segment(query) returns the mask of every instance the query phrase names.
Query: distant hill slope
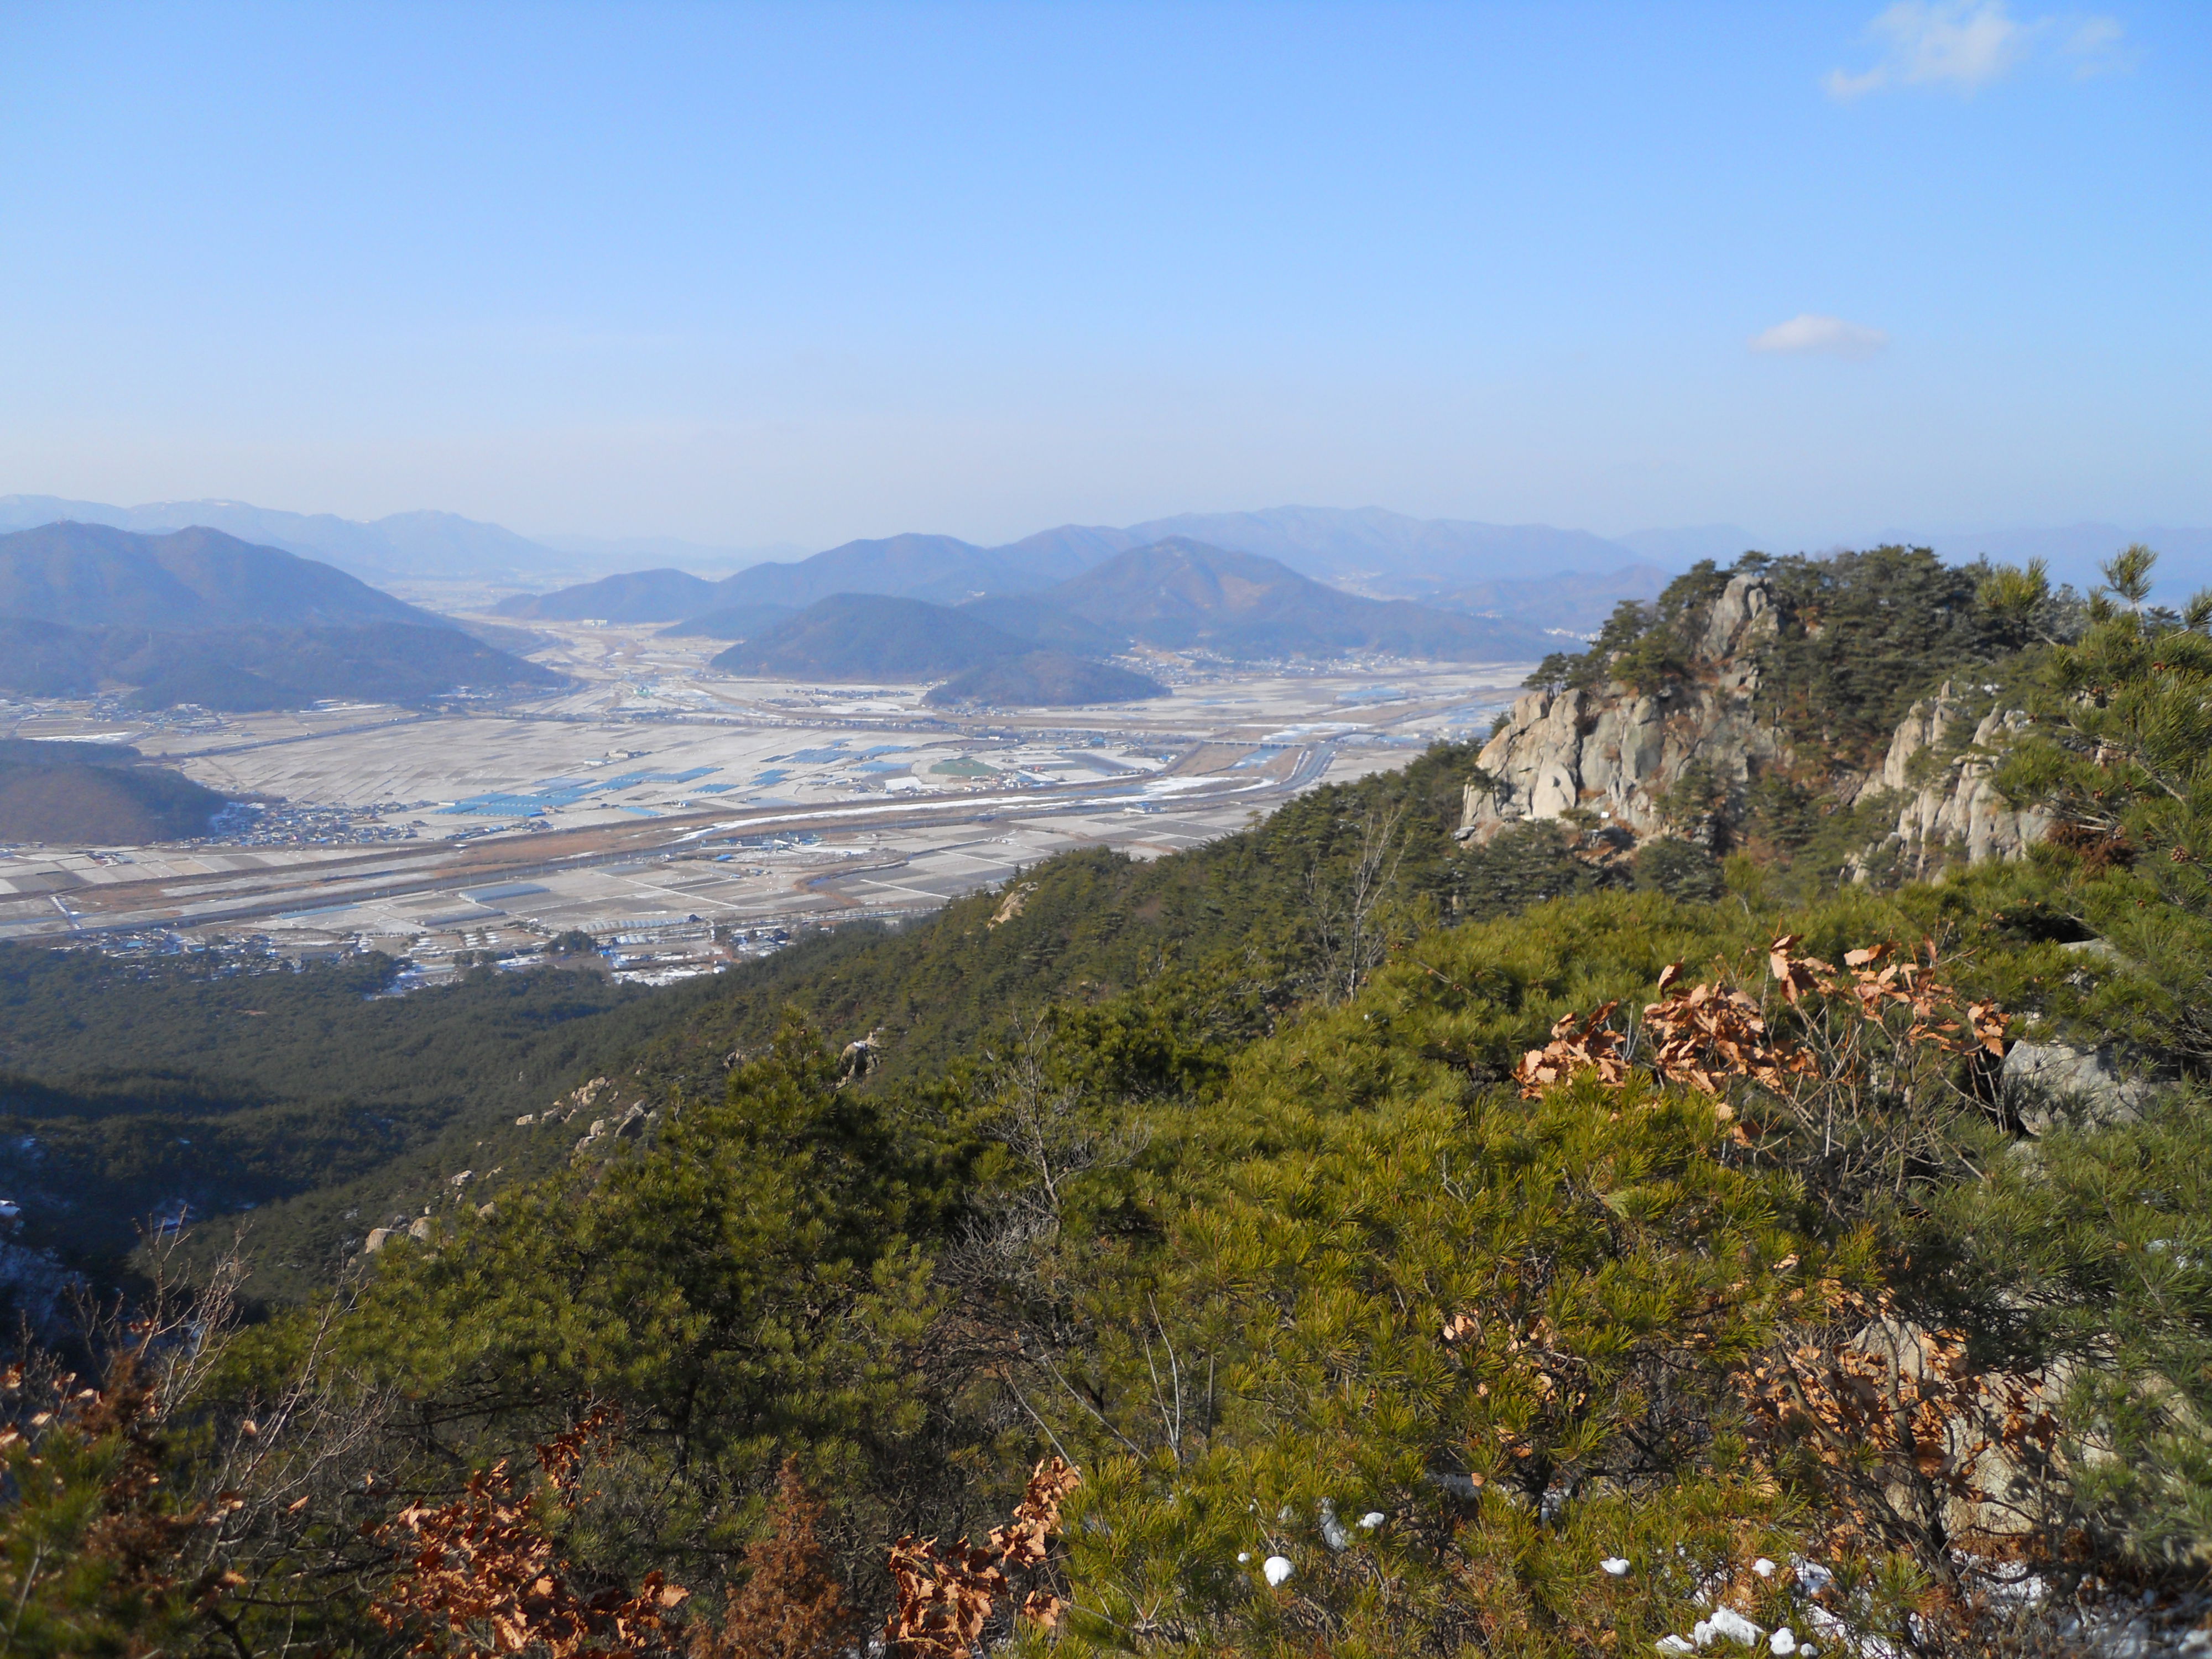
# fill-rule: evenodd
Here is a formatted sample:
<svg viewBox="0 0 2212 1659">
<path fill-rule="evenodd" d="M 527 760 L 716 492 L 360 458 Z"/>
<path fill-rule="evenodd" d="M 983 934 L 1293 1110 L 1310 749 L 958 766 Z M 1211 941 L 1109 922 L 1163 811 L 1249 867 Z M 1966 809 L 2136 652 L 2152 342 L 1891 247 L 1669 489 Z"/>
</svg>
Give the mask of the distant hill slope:
<svg viewBox="0 0 2212 1659">
<path fill-rule="evenodd" d="M 123 745 L 0 739 L 0 841 L 59 844 L 139 845 L 203 835 L 225 804 L 224 798 L 174 771 L 143 763 L 137 750 Z"/>
<path fill-rule="evenodd" d="M 556 551 L 587 558 L 601 568 L 628 564 L 686 568 L 693 572 L 713 571 L 712 580 L 763 562 L 793 562 L 807 557 L 814 550 L 805 544 L 781 542 L 739 546 L 696 541 L 672 536 L 594 537 L 547 533 L 534 539 Z"/>
<path fill-rule="evenodd" d="M 228 712 L 299 707 L 328 696 L 420 703 L 465 686 L 482 690 L 557 687 L 563 678 L 320 562 L 202 527 L 151 536 L 98 525 L 62 522 L 0 536 L 0 689 L 34 696 L 82 696 L 120 683 L 143 708 L 191 703 Z"/>
<path fill-rule="evenodd" d="M 714 605 L 720 595 L 717 585 L 672 568 L 617 574 L 550 593 L 517 595 L 494 605 L 494 614 L 520 619 L 568 620 L 603 619 L 620 623 L 669 622 L 690 617 Z"/>
<path fill-rule="evenodd" d="M 764 602 L 805 605 L 835 593 L 872 592 L 951 604 L 982 594 L 1036 591 L 1082 569 L 1084 562 L 1070 549 L 1056 544 L 989 550 L 948 536 L 903 534 L 887 538 L 851 542 L 793 563 L 758 565 L 721 581 L 718 605 Z"/>
<path fill-rule="evenodd" d="M 969 669 L 932 690 L 922 700 L 932 707 L 977 704 L 1002 707 L 1060 707 L 1131 702 L 1170 695 L 1168 688 L 1149 677 L 1058 650 L 1038 650 Z"/>
<path fill-rule="evenodd" d="M 500 526 L 442 512 L 407 512 L 363 523 L 326 514 L 305 514 L 218 500 L 150 503 L 128 507 L 48 496 L 0 495 L 0 532 L 65 520 L 156 534 L 197 526 L 221 530 L 250 542 L 328 562 L 366 579 L 416 577 L 500 580 L 539 580 L 593 567 L 573 553 L 556 550 Z"/>
<path fill-rule="evenodd" d="M 562 677 L 450 629 L 382 622 L 353 628 L 293 629 L 245 627 L 175 633 L 129 628 L 72 629 L 33 620 L 0 618 L 0 690 L 30 696 L 81 696 L 117 684 L 131 689 L 131 702 L 147 708 L 192 703 L 226 713 L 302 707 L 328 697 L 416 704 L 444 697 L 457 690 L 550 689 L 564 683 Z"/>
<path fill-rule="evenodd" d="M 1601 574 L 1565 573 L 1549 579 L 1491 581 L 1435 591 L 1418 591 L 1412 596 L 1435 608 L 1510 620 L 1527 627 L 1563 629 L 1586 635 L 1597 632 L 1622 599 L 1646 601 L 1655 599 L 1672 578 L 1666 568 L 1641 563 Z"/>
<path fill-rule="evenodd" d="M 394 599 L 328 565 L 201 526 L 151 536 L 97 525 L 61 522 L 0 536 L 0 614 L 79 627 L 131 626 L 173 631 L 246 625 L 308 627 L 389 622 L 448 629 L 445 620 Z"/>
<path fill-rule="evenodd" d="M 997 551 L 1048 562 L 1064 575 L 1071 575 L 1158 538 L 1114 526 L 1086 526 L 1069 524 L 1035 532 Z"/>
<path fill-rule="evenodd" d="M 827 597 L 754 639 L 740 642 L 711 659 L 713 666 L 733 672 L 769 677 L 836 681 L 931 680 L 1028 653 L 1027 642 L 953 609 L 907 598 L 850 593 Z"/>
<path fill-rule="evenodd" d="M 1122 631 L 1146 643 L 1169 648 L 1201 647 L 1230 656 L 1268 658 L 1371 651 L 1454 660 L 1505 660 L 1543 655 L 1548 643 L 1540 633 L 1514 624 L 1440 611 L 1407 602 L 1365 600 L 1311 580 L 1275 560 L 1176 538 L 1127 552 L 1054 588 L 1045 598 L 1049 604 L 1101 627 Z"/>
<path fill-rule="evenodd" d="M 1053 604 L 1048 597 L 1025 594 L 994 596 L 969 601 L 959 607 L 962 612 L 1034 644 L 1088 656 L 1110 655 L 1126 649 L 1132 641 L 1127 632 L 1084 619 Z"/>
<path fill-rule="evenodd" d="M 41 698 L 88 696 L 100 684 L 98 635 L 53 623 L 0 616 L 0 690 Z"/>
<path fill-rule="evenodd" d="M 659 630 L 659 637 L 699 637 L 738 641 L 755 637 L 798 613 L 799 607 L 776 603 L 740 603 L 720 607 Z"/>
<path fill-rule="evenodd" d="M 1271 557 L 1311 576 L 1424 576 L 1451 586 L 1482 580 L 1548 577 L 1563 571 L 1601 571 L 1638 562 L 1636 551 L 1590 532 L 1540 525 L 1503 526 L 1456 520 L 1421 520 L 1376 507 L 1343 509 L 1292 506 L 1246 513 L 1184 514 L 1128 527 L 1134 545 L 1177 538 Z"/>
</svg>

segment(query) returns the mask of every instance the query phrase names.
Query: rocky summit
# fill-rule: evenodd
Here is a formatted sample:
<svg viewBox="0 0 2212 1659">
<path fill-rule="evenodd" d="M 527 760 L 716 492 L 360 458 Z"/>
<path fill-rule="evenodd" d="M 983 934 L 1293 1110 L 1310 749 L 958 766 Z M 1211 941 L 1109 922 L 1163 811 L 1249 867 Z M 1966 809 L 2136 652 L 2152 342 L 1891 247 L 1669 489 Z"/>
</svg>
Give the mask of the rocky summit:
<svg viewBox="0 0 2212 1659">
<path fill-rule="evenodd" d="M 1762 570 L 1732 574 L 1697 622 L 1678 672 L 1646 684 L 1607 676 L 1588 686 L 1534 687 L 1514 703 L 1480 753 L 1480 771 L 1466 785 L 1459 838 L 1485 842 L 1511 823 L 1534 821 L 1589 823 L 1641 838 L 1674 834 L 1710 838 L 1711 790 L 1740 800 L 1767 777 L 1811 780 L 1831 808 L 1895 806 L 1895 825 L 1851 866 L 1860 874 L 1883 858 L 1917 876 L 1936 873 L 1956 849 L 1971 863 L 2019 857 L 2049 829 L 2051 815 L 2035 804 L 2014 805 L 1997 788 L 1994 775 L 2002 756 L 2028 723 L 2022 709 L 1990 706 L 1995 686 L 1964 693 L 1948 679 L 1933 696 L 1912 702 L 1877 763 L 1861 767 L 1791 731 L 1775 700 L 1762 696 L 1767 659 L 1788 635 L 1820 625 L 1800 614 L 1783 585 Z"/>
</svg>

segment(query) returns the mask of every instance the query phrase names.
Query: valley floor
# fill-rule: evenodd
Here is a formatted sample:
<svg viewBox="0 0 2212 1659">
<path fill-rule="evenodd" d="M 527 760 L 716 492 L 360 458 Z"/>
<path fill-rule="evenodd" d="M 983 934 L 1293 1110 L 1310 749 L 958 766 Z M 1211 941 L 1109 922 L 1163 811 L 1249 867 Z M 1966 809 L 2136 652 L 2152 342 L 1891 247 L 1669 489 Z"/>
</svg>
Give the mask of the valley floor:
<svg viewBox="0 0 2212 1659">
<path fill-rule="evenodd" d="M 1428 742 L 1480 728 L 1511 696 L 1527 667 L 1385 661 L 1246 667 L 1161 655 L 1143 666 L 1174 688 L 1169 698 L 1108 708 L 951 714 L 921 706 L 922 685 L 826 686 L 732 678 L 706 665 L 720 641 L 659 639 L 653 629 L 546 623 L 535 659 L 572 678 L 561 694 L 435 714 L 356 704 L 282 714 L 125 715 L 100 703 L 24 703 L 0 708 L 0 732 L 33 738 L 99 737 L 132 744 L 250 806 L 207 841 L 156 848 L 0 848 L 0 939 L 76 937 L 111 948 L 169 950 L 247 937 L 283 955 L 327 955 L 373 947 L 410 956 L 434 978 L 462 951 L 527 950 L 571 927 L 621 943 L 618 972 L 659 981 L 775 948 L 793 926 L 926 910 L 1063 850 L 1103 845 L 1145 859 L 1212 839 L 1312 786 L 1396 766 Z"/>
</svg>

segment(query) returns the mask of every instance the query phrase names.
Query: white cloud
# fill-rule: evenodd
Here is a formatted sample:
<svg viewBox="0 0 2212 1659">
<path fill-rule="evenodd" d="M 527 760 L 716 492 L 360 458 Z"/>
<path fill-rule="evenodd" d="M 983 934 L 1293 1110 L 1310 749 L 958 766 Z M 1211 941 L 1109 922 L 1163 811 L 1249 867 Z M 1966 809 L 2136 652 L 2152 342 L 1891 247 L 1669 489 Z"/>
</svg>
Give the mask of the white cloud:
<svg viewBox="0 0 2212 1659">
<path fill-rule="evenodd" d="M 1749 343 L 1753 350 L 1766 354 L 1827 355 L 1856 361 L 1870 357 L 1888 344 L 1887 332 L 1830 316 L 1802 313 L 1753 336 Z"/>
<path fill-rule="evenodd" d="M 2124 43 L 2124 31 L 2118 20 L 2106 16 L 2093 16 L 2075 22 L 2060 49 L 2073 62 L 2075 78 L 2087 78 L 2128 68 L 2130 58 Z"/>
<path fill-rule="evenodd" d="M 2077 75 L 2090 75 L 2121 66 L 2122 27 L 2116 19 L 2102 15 L 2014 19 L 2005 0 L 1897 0 L 1874 20 L 1867 33 L 1884 46 L 1882 56 L 1872 67 L 1856 73 L 1838 68 L 1824 79 L 1830 95 L 1844 101 L 1886 88 L 1904 86 L 1948 86 L 1966 95 L 2020 68 L 2044 40 L 2063 34 L 2057 50 L 2075 63 Z"/>
</svg>

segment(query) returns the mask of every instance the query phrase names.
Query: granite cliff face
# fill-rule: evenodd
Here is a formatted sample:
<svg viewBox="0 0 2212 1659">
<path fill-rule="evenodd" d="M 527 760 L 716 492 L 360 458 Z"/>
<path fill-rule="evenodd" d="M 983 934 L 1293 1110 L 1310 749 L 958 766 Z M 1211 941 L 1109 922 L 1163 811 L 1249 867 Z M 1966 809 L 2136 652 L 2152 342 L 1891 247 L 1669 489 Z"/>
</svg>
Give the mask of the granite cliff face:
<svg viewBox="0 0 2212 1659">
<path fill-rule="evenodd" d="M 1898 727 L 1881 769 L 1862 786 L 1862 793 L 1881 790 L 1907 794 L 1895 829 L 1880 847 L 1898 853 L 1904 874 L 1917 877 L 1933 874 L 1957 849 L 1969 863 L 2020 857 L 2050 829 L 2051 817 L 2036 808 L 2015 808 L 1998 792 L 1992 775 L 2002 750 L 2027 723 L 2020 710 L 1993 710 L 1978 720 L 1965 749 L 1936 763 L 1933 769 L 1912 763 L 1924 750 L 1940 757 L 1970 714 L 1948 683 L 1932 699 L 1915 702 Z"/>
<path fill-rule="evenodd" d="M 1460 838 L 1486 839 L 1508 823 L 1533 819 L 1559 819 L 1577 807 L 1590 810 L 1642 836 L 1668 827 L 1662 802 L 1689 767 L 1701 762 L 1721 782 L 1747 783 L 1753 767 L 1787 759 L 1784 735 L 1754 710 L 1758 644 L 1773 636 L 1778 619 L 1768 584 L 1759 576 L 1738 574 L 1715 601 L 1686 677 L 1649 695 L 1617 682 L 1589 690 L 1531 691 L 1521 698 L 1479 757 L 1490 781 L 1470 781 L 1466 792 Z"/>
<path fill-rule="evenodd" d="M 1649 692 L 1615 680 L 1587 690 L 1532 690 L 1520 698 L 1479 757 L 1484 774 L 1466 787 L 1459 838 L 1484 842 L 1513 823 L 1563 819 L 1578 808 L 1641 837 L 1692 828 L 1668 817 L 1667 798 L 1693 766 L 1722 788 L 1741 793 L 1767 769 L 1793 769 L 1798 761 L 1784 730 L 1759 703 L 1760 647 L 1776 638 L 1784 615 L 1765 576 L 1738 573 L 1715 599 L 1682 675 Z M 1980 717 L 1963 748 L 1959 742 L 1971 707 L 1948 683 L 1933 698 L 1915 702 L 1898 726 L 1878 769 L 1830 776 L 1826 792 L 1842 807 L 1889 792 L 1903 798 L 1895 829 L 1854 864 L 1862 878 L 1884 852 L 1905 876 L 1929 876 L 1955 854 L 1972 861 L 2018 857 L 2049 828 L 2046 814 L 2014 808 L 1997 791 L 1992 775 L 2002 748 L 2027 721 L 2018 711 L 1997 709 Z"/>
</svg>

